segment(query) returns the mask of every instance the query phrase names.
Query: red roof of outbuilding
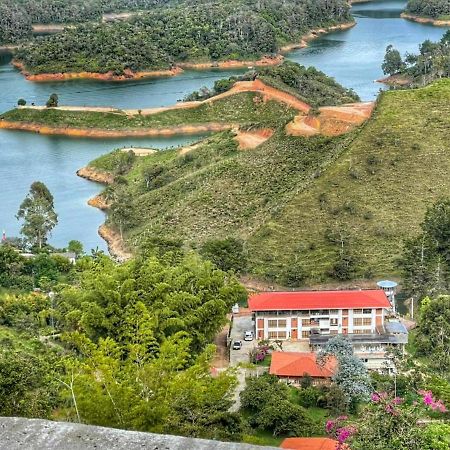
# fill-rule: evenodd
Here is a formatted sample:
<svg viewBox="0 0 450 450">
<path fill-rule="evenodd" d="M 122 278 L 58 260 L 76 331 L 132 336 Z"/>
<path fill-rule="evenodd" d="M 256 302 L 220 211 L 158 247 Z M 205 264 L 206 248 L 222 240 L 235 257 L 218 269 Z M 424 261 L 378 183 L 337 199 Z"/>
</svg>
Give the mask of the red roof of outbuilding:
<svg viewBox="0 0 450 450">
<path fill-rule="evenodd" d="M 391 305 L 383 290 L 344 290 L 340 291 L 307 291 L 285 292 L 266 292 L 253 295 L 249 298 L 249 308 L 253 311 L 294 310 L 344 309 L 365 308 L 389 308 Z"/>
<path fill-rule="evenodd" d="M 280 352 L 273 352 L 270 367 L 270 374 L 280 376 L 302 377 L 303 375 L 307 374 L 315 378 L 331 378 L 335 373 L 337 366 L 337 362 L 335 358 L 328 358 L 323 366 L 319 365 L 317 362 L 316 354 L 312 352 Z"/>
<path fill-rule="evenodd" d="M 287 438 L 283 440 L 280 447 L 284 449 L 299 450 L 336 450 L 338 442 L 329 438 L 317 437 L 310 438 Z M 344 448 L 348 450 L 348 446 L 345 445 Z"/>
</svg>

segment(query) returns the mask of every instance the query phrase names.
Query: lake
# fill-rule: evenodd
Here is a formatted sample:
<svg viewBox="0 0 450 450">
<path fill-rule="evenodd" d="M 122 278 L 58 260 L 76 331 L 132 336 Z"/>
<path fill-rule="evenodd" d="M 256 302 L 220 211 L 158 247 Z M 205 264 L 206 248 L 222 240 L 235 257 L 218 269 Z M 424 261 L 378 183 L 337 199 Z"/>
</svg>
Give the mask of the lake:
<svg viewBox="0 0 450 450">
<path fill-rule="evenodd" d="M 76 170 L 98 156 L 114 149 L 131 145 L 164 149 L 195 141 L 199 136 L 150 139 L 131 138 L 102 140 L 45 136 L 23 132 L 0 130 L 0 231 L 4 229 L 9 237 L 19 234 L 19 226 L 15 215 L 32 182 L 38 180 L 43 181 L 53 193 L 59 220 L 50 240 L 53 245 L 63 247 L 72 239 L 81 240 L 87 250 L 94 248 L 106 249 L 105 243 L 97 234 L 98 227 L 104 220 L 103 213 L 85 203 L 103 188 L 99 185 L 79 178 L 75 175 Z M 307 66 L 314 65 L 347 87 L 353 88 L 365 101 L 374 98 L 382 86 L 374 81 L 383 75 L 380 68 L 387 45 L 392 44 L 403 53 L 417 51 L 418 45 L 426 39 L 439 40 L 446 29 L 411 22 L 399 18 L 405 2 L 388 0 L 354 5 L 352 11 L 358 24 L 352 29 L 325 35 L 311 42 L 309 47 L 291 52 L 286 58 Z M 178 77 L 125 82 L 121 83 L 78 80 L 54 83 L 30 83 L 9 64 L 10 56 L 0 54 L 0 111 L 5 111 L 14 107 L 20 97 L 37 104 L 43 104 L 53 91 L 59 95 L 61 104 L 76 105 L 113 106 L 121 108 L 138 108 L 170 105 L 183 98 L 189 93 L 203 86 L 212 86 L 216 80 L 243 72 L 238 70 L 227 70 L 187 71 Z"/>
</svg>

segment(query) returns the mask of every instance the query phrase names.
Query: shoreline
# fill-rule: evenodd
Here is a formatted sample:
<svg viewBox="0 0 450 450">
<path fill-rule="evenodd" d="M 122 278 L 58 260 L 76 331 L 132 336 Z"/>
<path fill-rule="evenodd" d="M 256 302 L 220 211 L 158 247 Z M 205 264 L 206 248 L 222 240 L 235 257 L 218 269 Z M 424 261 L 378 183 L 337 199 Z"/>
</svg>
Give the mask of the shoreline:
<svg viewBox="0 0 450 450">
<path fill-rule="evenodd" d="M 392 75 L 376 80 L 376 82 L 390 86 L 407 86 L 411 84 L 412 80 L 409 78 L 401 74 L 394 74 L 396 75 Z"/>
<path fill-rule="evenodd" d="M 401 12 L 401 18 L 419 23 L 426 24 L 432 24 L 433 26 L 444 27 L 450 26 L 450 20 L 446 20 L 434 19 L 432 18 L 419 16 L 403 12 L 402 14 Z"/>
<path fill-rule="evenodd" d="M 119 262 L 123 262 L 131 258 L 132 254 L 126 249 L 123 241 L 118 233 L 107 225 L 104 222 L 98 229 L 99 236 L 106 242 L 110 255 Z M 92 182 L 100 183 L 104 185 L 108 185 L 112 183 L 114 179 L 113 174 L 87 166 L 86 166 L 76 171 L 77 176 Z M 106 202 L 101 193 L 88 200 L 87 204 L 104 212 L 109 208 L 109 204 Z"/>
<path fill-rule="evenodd" d="M 109 172 L 100 170 L 89 166 L 86 166 L 76 171 L 76 175 L 89 181 L 95 182 L 106 185 L 111 185 L 114 181 L 114 175 Z"/>
<path fill-rule="evenodd" d="M 150 71 L 145 71 L 133 72 L 130 70 L 125 70 L 123 75 L 116 75 L 112 72 L 103 73 L 89 72 L 76 72 L 54 73 L 32 74 L 26 70 L 24 64 L 20 61 L 13 59 L 11 64 L 23 74 L 28 81 L 39 82 L 44 82 L 65 81 L 77 79 L 93 79 L 101 81 L 126 81 L 137 80 L 145 78 L 170 77 L 181 74 L 184 70 L 180 67 L 175 67 L 170 69 L 166 69 Z"/>
<path fill-rule="evenodd" d="M 344 31 L 353 28 L 358 23 L 355 21 L 351 22 L 347 22 L 342 24 L 331 26 L 332 27 L 314 29 L 310 31 L 306 34 L 301 37 L 300 42 L 296 43 L 288 44 L 280 48 L 279 50 L 281 54 L 285 54 L 297 49 L 306 48 L 309 42 L 321 36 L 321 35 L 331 33 L 337 31 Z M 372 1 L 370 0 L 363 0 L 366 1 Z"/>
<path fill-rule="evenodd" d="M 179 75 L 186 70 L 204 70 L 217 69 L 221 70 L 234 69 L 242 69 L 256 67 L 264 67 L 280 65 L 284 60 L 284 54 L 296 49 L 307 47 L 308 42 L 319 37 L 323 34 L 331 33 L 335 31 L 350 29 L 356 25 L 355 21 L 323 28 L 310 30 L 307 34 L 303 35 L 299 43 L 288 44 L 280 48 L 275 56 L 264 56 L 256 60 L 248 60 L 244 61 L 238 60 L 214 61 L 202 62 L 195 63 L 185 62 L 176 63 L 171 69 L 133 72 L 127 68 L 122 75 L 115 75 L 111 72 L 103 73 L 90 72 L 86 71 L 80 72 L 69 72 L 33 74 L 29 72 L 21 61 L 13 59 L 11 63 L 22 73 L 28 81 L 37 82 L 46 82 L 65 81 L 77 79 L 94 79 L 100 81 L 129 81 L 147 78 L 170 77 Z"/>
<path fill-rule="evenodd" d="M 19 122 L 0 120 L 0 129 L 6 129 L 33 132 L 46 135 L 57 135 L 75 137 L 104 138 L 137 137 L 151 137 L 198 134 L 210 132 L 214 132 L 225 131 L 233 128 L 237 125 L 232 124 L 210 123 L 194 125 L 188 125 L 159 128 L 152 128 L 115 130 L 78 128 L 60 127 L 52 127 L 45 125 L 40 125 L 35 123 Z"/>
</svg>

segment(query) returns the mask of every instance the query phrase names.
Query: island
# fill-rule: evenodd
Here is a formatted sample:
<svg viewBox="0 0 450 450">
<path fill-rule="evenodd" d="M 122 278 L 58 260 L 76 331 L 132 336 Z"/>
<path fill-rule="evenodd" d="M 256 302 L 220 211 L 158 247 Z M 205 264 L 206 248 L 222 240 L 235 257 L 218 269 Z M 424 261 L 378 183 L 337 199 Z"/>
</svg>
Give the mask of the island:
<svg viewBox="0 0 450 450">
<path fill-rule="evenodd" d="M 112 80 L 122 80 L 151 76 L 174 75 L 184 68 L 195 69 L 216 67 L 220 68 L 276 65 L 282 62 L 281 52 L 293 47 L 304 46 L 308 40 L 325 32 L 353 26 L 354 20 L 350 13 L 350 5 L 344 0 L 261 1 L 254 5 L 245 0 L 221 1 L 206 5 L 201 2 L 192 2 L 187 0 L 156 7 L 150 10 L 115 21 L 88 22 L 66 28 L 61 32 L 30 43 L 17 50 L 15 54 L 15 63 L 29 79 L 34 81 L 61 80 L 77 78 L 90 78 Z"/>
<path fill-rule="evenodd" d="M 415 21 L 421 23 L 428 23 L 437 26 L 450 26 L 450 3 L 445 0 L 436 0 L 432 2 L 424 0 L 409 0 L 405 10 L 401 16 L 406 19 Z"/>
</svg>

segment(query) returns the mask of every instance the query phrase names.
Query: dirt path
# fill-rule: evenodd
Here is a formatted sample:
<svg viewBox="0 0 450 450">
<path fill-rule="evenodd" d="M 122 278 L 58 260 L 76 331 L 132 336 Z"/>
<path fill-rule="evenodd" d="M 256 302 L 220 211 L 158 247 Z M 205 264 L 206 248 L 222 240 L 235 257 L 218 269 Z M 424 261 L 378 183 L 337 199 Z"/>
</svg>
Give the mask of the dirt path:
<svg viewBox="0 0 450 450">
<path fill-rule="evenodd" d="M 216 336 L 214 340 L 214 344 L 216 345 L 216 353 L 212 362 L 212 366 L 217 369 L 226 368 L 229 366 L 229 351 L 227 343 L 228 343 L 228 335 L 230 327 L 229 322 Z"/>
<path fill-rule="evenodd" d="M 137 156 L 146 156 L 158 153 L 158 150 L 146 148 L 138 148 L 131 147 L 127 148 L 124 148 L 119 151 L 126 153 L 131 151 L 132 152 Z"/>
</svg>

